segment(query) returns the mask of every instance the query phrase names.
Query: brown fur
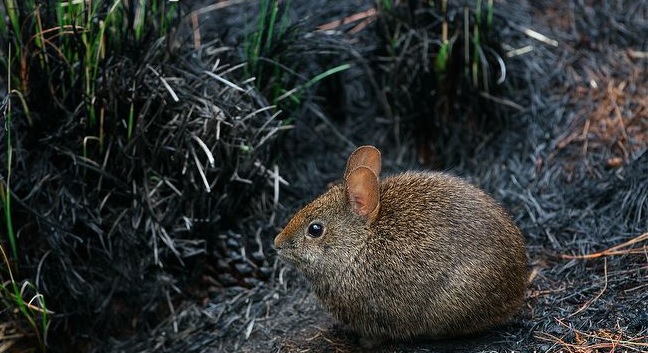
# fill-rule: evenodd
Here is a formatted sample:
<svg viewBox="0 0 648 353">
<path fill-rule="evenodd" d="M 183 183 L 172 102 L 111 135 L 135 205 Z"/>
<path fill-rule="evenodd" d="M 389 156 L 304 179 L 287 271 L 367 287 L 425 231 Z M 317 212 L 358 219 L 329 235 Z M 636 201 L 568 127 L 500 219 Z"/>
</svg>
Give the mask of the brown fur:
<svg viewBox="0 0 648 353">
<path fill-rule="evenodd" d="M 368 340 L 403 339 L 419 336 L 438 338 L 472 334 L 502 323 L 518 310 L 523 300 L 527 276 L 527 263 L 522 235 L 505 211 L 486 193 L 458 178 L 440 173 L 421 173 L 409 172 L 387 178 L 380 182 L 375 209 L 365 210 L 354 204 L 354 200 L 372 205 L 372 192 L 361 189 L 377 175 L 363 170 L 355 177 L 354 172 L 364 166 L 348 165 L 344 183 L 333 187 L 298 212 L 274 241 L 281 257 L 299 269 L 310 281 L 316 294 L 335 317 Z M 314 220 L 325 226 L 322 236 L 315 238 L 308 236 L 308 227 Z M 365 167 L 374 172 L 381 169 L 375 163 L 375 155 L 361 158 L 351 156 L 356 159 L 374 164 Z M 379 153 L 370 147 L 361 147 L 357 153 Z"/>
</svg>

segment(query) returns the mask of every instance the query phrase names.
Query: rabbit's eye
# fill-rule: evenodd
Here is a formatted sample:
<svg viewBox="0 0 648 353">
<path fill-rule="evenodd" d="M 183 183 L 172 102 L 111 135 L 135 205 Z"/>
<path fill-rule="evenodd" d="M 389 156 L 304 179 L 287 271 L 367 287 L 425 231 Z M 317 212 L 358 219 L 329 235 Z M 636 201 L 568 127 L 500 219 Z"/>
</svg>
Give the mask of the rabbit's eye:
<svg viewBox="0 0 648 353">
<path fill-rule="evenodd" d="M 313 238 L 316 238 L 321 237 L 324 231 L 324 226 L 320 223 L 313 223 L 309 225 L 308 230 L 308 235 Z"/>
</svg>

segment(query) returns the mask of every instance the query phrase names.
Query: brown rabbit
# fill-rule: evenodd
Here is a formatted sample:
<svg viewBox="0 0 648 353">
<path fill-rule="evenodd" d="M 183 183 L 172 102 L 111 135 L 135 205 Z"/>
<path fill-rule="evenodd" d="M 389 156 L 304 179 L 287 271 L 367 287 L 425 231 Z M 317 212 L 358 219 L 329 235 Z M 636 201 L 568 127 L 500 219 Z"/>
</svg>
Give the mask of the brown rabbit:
<svg viewBox="0 0 648 353">
<path fill-rule="evenodd" d="M 343 183 L 331 188 L 297 213 L 274 241 L 280 257 L 298 268 L 312 284 L 313 290 L 332 314 L 360 335 L 365 345 L 372 345 L 385 339 L 406 339 L 416 337 L 445 338 L 476 333 L 505 322 L 522 305 L 527 279 L 527 263 L 523 238 L 520 231 L 501 207 L 486 193 L 458 178 L 436 172 L 407 172 L 378 181 L 381 165 L 380 152 L 373 146 L 362 146 L 349 157 Z"/>
</svg>

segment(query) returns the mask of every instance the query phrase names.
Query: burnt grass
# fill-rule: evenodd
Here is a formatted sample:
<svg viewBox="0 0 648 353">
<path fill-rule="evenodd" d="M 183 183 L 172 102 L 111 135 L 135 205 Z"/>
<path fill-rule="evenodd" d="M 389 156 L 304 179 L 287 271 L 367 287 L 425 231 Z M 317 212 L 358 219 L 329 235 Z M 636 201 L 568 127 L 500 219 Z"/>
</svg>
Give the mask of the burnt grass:
<svg viewBox="0 0 648 353">
<path fill-rule="evenodd" d="M 105 148 L 123 156 L 111 165 L 79 158 L 65 142 L 80 126 L 49 126 L 49 135 L 17 139 L 13 185 L 25 252 L 22 262 L 32 269 L 60 315 L 54 317 L 50 334 L 52 351 L 142 352 L 361 352 L 355 338 L 321 308 L 300 273 L 277 260 L 271 241 L 296 210 L 341 177 L 346 157 L 357 145 L 372 144 L 383 150 L 384 174 L 410 169 L 438 169 L 461 175 L 490 193 L 508 209 L 526 237 L 530 277 L 525 305 L 509 324 L 475 337 L 454 340 L 390 343 L 375 352 L 447 352 L 510 351 L 535 352 L 648 351 L 648 82 L 648 4 L 644 1 L 495 1 L 495 30 L 485 43 L 506 61 L 506 81 L 496 84 L 502 69 L 491 55 L 488 95 L 482 81 L 476 89 L 457 77 L 439 78 L 430 73 L 422 59 L 440 18 L 412 1 L 390 16 L 372 17 L 373 1 L 340 2 L 313 0 L 294 2 L 287 13 L 292 24 L 264 54 L 257 73 L 269 78 L 275 60 L 297 73 L 276 79 L 285 87 L 298 85 L 331 67 L 349 63 L 349 69 L 328 77 L 302 93 L 302 105 L 279 102 L 283 115 L 263 109 L 272 103 L 272 81 L 253 87 L 239 67 L 247 31 L 258 9 L 254 2 L 235 2 L 217 9 L 195 4 L 173 37 L 172 53 L 160 43 L 152 44 L 141 64 L 125 60 L 106 74 L 114 86 L 130 86 L 129 76 L 146 88 L 140 99 L 143 119 L 136 139 L 116 138 Z M 155 71 L 162 73 L 181 100 L 173 104 Z M 240 91 L 204 75 L 210 70 L 245 89 Z M 82 241 L 77 234 L 97 234 L 99 241 Z M 216 167 L 208 167 L 205 148 L 215 156 Z M 447 18 L 460 19 L 464 12 L 459 6 Z M 361 13 L 361 20 L 336 21 Z M 200 47 L 196 49 L 196 29 L 200 29 Z M 429 87 L 430 80 L 443 83 L 439 88 Z M 160 250 L 151 256 L 152 243 Z M 104 188 L 86 187 L 101 182 Z"/>
</svg>

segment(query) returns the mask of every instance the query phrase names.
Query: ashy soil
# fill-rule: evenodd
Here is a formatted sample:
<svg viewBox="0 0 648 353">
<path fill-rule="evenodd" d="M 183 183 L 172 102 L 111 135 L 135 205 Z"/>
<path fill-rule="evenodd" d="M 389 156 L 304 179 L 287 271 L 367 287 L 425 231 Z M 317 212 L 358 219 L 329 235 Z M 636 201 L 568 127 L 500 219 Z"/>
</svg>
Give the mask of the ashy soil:
<svg viewBox="0 0 648 353">
<path fill-rule="evenodd" d="M 648 152 L 648 3 L 644 1 L 541 0 L 533 2 L 495 1 L 498 13 L 506 17 L 510 27 L 501 35 L 514 84 L 506 99 L 516 106 L 504 128 L 483 137 L 478 145 L 464 146 L 466 153 L 459 153 L 443 168 L 468 179 L 488 191 L 508 209 L 526 236 L 530 268 L 529 287 L 524 307 L 510 323 L 477 337 L 453 340 L 391 343 L 374 351 L 385 352 L 487 352 L 502 351 L 543 352 L 648 351 Z M 186 302 L 175 308 L 175 313 L 154 330 L 131 339 L 113 342 L 104 350 L 114 352 L 362 352 L 354 336 L 337 323 L 321 307 L 298 272 L 272 257 L 275 266 L 271 279 L 251 289 L 234 287 L 219 289 L 208 302 Z M 285 158 L 278 162 L 280 172 L 291 185 L 281 189 L 283 198 L 276 211 L 274 224 L 259 233 L 266 247 L 294 211 L 341 176 L 345 159 L 355 145 L 374 144 L 383 150 L 387 173 L 423 166 L 417 165 L 416 144 L 411 131 L 401 131 L 398 138 L 393 138 L 397 124 L 387 121 L 371 103 L 367 104 L 368 115 L 332 120 L 308 113 L 282 141 Z M 357 9 L 342 10 L 322 0 L 297 3 L 295 12 L 317 18 L 321 12 L 321 24 L 371 8 L 372 2 L 356 1 Z M 228 7 L 227 15 L 211 13 L 202 19 L 204 32 L 215 26 L 220 15 L 235 22 L 239 4 Z M 349 74 L 343 85 L 362 87 L 364 81 Z M 360 33 L 373 29 L 370 22 Z M 354 42 L 357 48 L 371 44 Z M 358 93 L 359 99 L 375 99 Z M 360 35 L 349 40 L 367 38 Z"/>
<path fill-rule="evenodd" d="M 253 144 L 273 143 L 265 175 L 277 175 L 273 197 L 239 174 L 243 165 L 252 176 L 256 167 L 253 159 L 237 163 L 248 156 L 235 139 L 220 151 L 231 158 L 226 179 L 215 177 L 224 197 L 187 204 L 195 218 L 230 228 L 216 235 L 214 249 L 203 249 L 200 241 L 181 239 L 195 253 L 211 252 L 211 258 L 234 256 L 241 270 L 226 283 L 217 263 L 193 263 L 200 281 L 175 290 L 179 282 L 163 277 L 165 291 L 183 294 L 168 299 L 167 308 L 159 309 L 152 292 L 147 311 L 168 317 L 154 327 L 145 326 L 156 320 L 122 329 L 127 333 L 117 338 L 92 337 L 86 340 L 99 344 L 92 351 L 123 353 L 156 352 L 362 352 L 355 336 L 325 313 L 300 273 L 277 260 L 271 241 L 296 210 L 341 177 L 347 155 L 358 145 L 375 144 L 383 153 L 384 175 L 410 169 L 440 169 L 463 177 L 490 193 L 509 211 L 526 237 L 529 262 L 529 286 L 524 306 L 509 323 L 478 336 L 456 340 L 392 342 L 371 351 L 382 352 L 549 352 L 648 351 L 648 84 L 648 2 L 641 0 L 493 1 L 502 28 L 497 35 L 506 64 L 506 79 L 495 95 L 483 95 L 457 102 L 456 112 L 463 114 L 436 135 L 421 135 L 420 125 L 430 107 L 430 92 L 413 77 L 391 78 L 403 85 L 388 85 L 389 71 L 416 66 L 419 56 L 385 59 L 384 23 L 374 15 L 375 2 L 367 0 L 348 1 L 311 0 L 293 2 L 289 16 L 312 31 L 275 48 L 286 60 L 299 63 L 300 75 L 312 78 L 326 59 L 333 65 L 350 62 L 351 68 L 322 82 L 297 115 L 280 124 L 264 109 L 266 92 L 220 95 L 220 107 L 227 106 L 233 132 L 242 102 L 277 127 L 272 136 L 260 133 L 270 125 L 256 121 Z M 192 25 L 176 34 L 180 40 L 172 45 L 200 47 L 177 71 L 166 66 L 168 76 L 186 75 L 184 83 L 203 92 L 219 89 L 217 85 L 201 79 L 204 70 L 192 66 L 196 61 L 216 68 L 223 53 L 235 58 L 257 10 L 256 2 L 233 0 L 196 2 Z M 213 144 L 221 143 L 206 122 L 218 108 L 199 97 L 191 132 L 179 123 L 177 133 L 185 137 L 200 133 Z M 243 217 L 228 209 L 219 220 L 209 219 L 209 212 L 220 207 L 241 205 L 232 195 L 242 193 L 257 206 Z M 176 176 L 199 199 L 202 195 L 201 170 L 189 168 L 191 176 Z M 395 43 L 407 47 L 408 40 L 421 40 L 414 31 L 403 30 Z M 102 306 L 126 312 L 133 296 L 124 295 L 123 302 Z M 488 108 L 495 120 L 480 124 L 482 112 Z M 178 209 L 176 201 L 160 196 L 170 209 Z M 179 117 L 184 114 L 181 104 L 164 107 L 158 109 L 176 109 Z M 169 152 L 165 144 L 145 158 Z M 152 179 L 143 173 L 140 194 Z M 103 291 L 94 287 L 100 306 Z M 156 146 L 143 138 L 141 148 Z M 248 272 L 260 278 L 235 277 Z M 110 320 L 110 313 L 102 312 L 100 320 Z M 160 138 L 174 140 L 161 129 Z M 147 85 L 160 86 L 156 76 Z M 128 190 L 135 185 L 119 185 L 119 190 Z M 168 92 L 160 87 L 159 101 Z M 139 260 L 121 254 L 129 263 Z M 135 212 L 128 201 L 123 209 Z M 182 99 L 191 100 L 191 89 Z M 176 190 L 169 195 L 186 195 Z"/>
</svg>

